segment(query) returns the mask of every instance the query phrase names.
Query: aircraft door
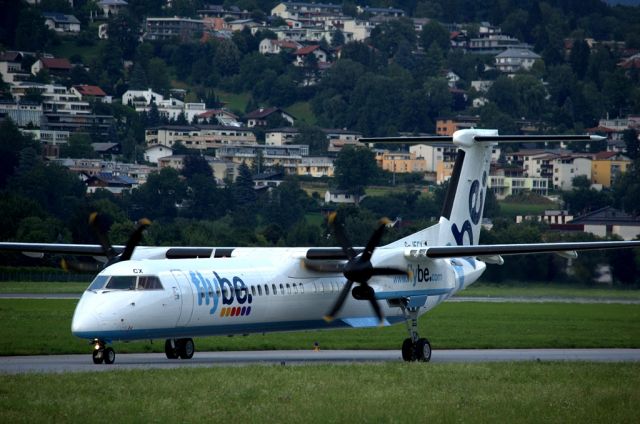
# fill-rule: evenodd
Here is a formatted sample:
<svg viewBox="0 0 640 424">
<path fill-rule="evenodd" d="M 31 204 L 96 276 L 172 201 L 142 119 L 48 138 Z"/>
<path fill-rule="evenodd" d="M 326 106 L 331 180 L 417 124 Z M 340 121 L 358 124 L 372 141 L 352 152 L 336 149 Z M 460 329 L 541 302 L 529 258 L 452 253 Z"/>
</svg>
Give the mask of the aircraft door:
<svg viewBox="0 0 640 424">
<path fill-rule="evenodd" d="M 193 312 L 194 302 L 194 296 L 192 286 L 184 273 L 178 270 L 172 270 L 171 272 L 177 284 L 172 289 L 174 292 L 174 297 L 176 301 L 181 303 L 181 311 L 177 321 L 176 326 L 181 327 L 187 326 L 191 320 Z"/>
</svg>

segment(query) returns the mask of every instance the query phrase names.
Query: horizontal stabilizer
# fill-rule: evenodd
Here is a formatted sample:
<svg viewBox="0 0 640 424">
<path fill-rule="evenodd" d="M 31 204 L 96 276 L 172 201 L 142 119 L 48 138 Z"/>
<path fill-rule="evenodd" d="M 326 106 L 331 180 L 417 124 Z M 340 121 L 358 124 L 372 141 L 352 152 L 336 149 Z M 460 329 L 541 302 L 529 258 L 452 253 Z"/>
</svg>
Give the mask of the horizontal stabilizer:
<svg viewBox="0 0 640 424">
<path fill-rule="evenodd" d="M 477 142 L 497 142 L 501 143 L 518 142 L 543 142 L 566 141 L 600 141 L 605 139 L 605 137 L 594 135 L 484 135 L 477 135 L 470 137 Z M 359 141 L 365 143 L 407 144 L 426 144 L 433 143 L 454 142 L 456 136 L 408 136 L 404 137 L 370 137 L 360 138 Z"/>
<path fill-rule="evenodd" d="M 405 257 L 410 258 L 417 258 L 421 257 L 438 258 L 473 257 L 503 255 L 529 254 L 542 253 L 565 253 L 571 251 L 583 251 L 622 248 L 631 248 L 640 247 L 640 241 L 606 241 L 604 242 L 578 242 L 556 243 L 516 244 L 484 245 L 452 246 L 438 246 L 419 249 L 405 249 Z"/>
</svg>

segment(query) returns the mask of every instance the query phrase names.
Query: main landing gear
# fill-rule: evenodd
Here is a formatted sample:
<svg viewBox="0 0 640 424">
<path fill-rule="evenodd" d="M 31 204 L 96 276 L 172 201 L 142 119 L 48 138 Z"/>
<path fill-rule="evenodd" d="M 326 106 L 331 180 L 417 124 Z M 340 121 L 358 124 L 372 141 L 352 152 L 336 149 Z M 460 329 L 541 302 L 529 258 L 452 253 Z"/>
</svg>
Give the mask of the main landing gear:
<svg viewBox="0 0 640 424">
<path fill-rule="evenodd" d="M 100 364 L 104 362 L 106 364 L 114 364 L 116 355 L 114 349 L 110 347 L 106 347 L 105 342 L 97 339 L 93 341 L 94 347 L 92 354 L 93 364 Z"/>
<path fill-rule="evenodd" d="M 429 342 L 426 338 L 420 338 L 418 334 L 417 321 L 419 308 L 409 308 L 401 305 L 410 338 L 405 339 L 402 345 L 402 359 L 408 362 L 413 361 L 428 362 L 431 357 L 431 346 Z"/>
<path fill-rule="evenodd" d="M 179 358 L 184 359 L 191 359 L 195 351 L 195 346 L 193 340 L 190 338 L 184 338 L 182 339 L 167 339 L 165 342 L 165 354 L 168 359 L 175 359 Z"/>
</svg>

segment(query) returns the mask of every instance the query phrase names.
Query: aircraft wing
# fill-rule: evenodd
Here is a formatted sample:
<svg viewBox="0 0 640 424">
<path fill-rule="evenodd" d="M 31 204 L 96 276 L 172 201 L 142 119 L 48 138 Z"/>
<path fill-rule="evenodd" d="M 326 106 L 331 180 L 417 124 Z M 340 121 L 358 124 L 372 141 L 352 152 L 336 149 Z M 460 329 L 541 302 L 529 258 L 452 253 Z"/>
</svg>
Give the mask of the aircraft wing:
<svg viewBox="0 0 640 424">
<path fill-rule="evenodd" d="M 458 246 L 439 246 L 420 248 L 411 248 L 405 249 L 405 256 L 410 257 L 448 258 L 463 257 L 489 257 L 499 255 L 534 254 L 539 253 L 557 253 L 561 254 L 570 252 L 594 250 L 640 247 L 640 241 L 606 241 L 602 242 L 572 242 L 550 243 L 514 244 L 480 245 Z"/>
<path fill-rule="evenodd" d="M 45 243 L 32 243 L 10 242 L 0 242 L 0 252 L 8 252 L 23 253 L 29 256 L 39 254 L 59 254 L 79 256 L 104 256 L 104 249 L 99 244 L 67 244 Z M 115 252 L 119 254 L 124 250 L 124 246 L 113 246 Z"/>
<path fill-rule="evenodd" d="M 98 244 L 67 244 L 43 243 L 0 242 L 0 252 L 8 252 L 21 253 L 31 257 L 41 257 L 45 254 L 57 254 L 73 256 L 82 256 L 105 257 L 105 252 L 103 247 Z M 226 257 L 230 257 L 235 248 L 185 247 L 161 247 L 137 246 L 133 258 L 160 259 L 208 258 L 213 257 L 217 258 Z M 125 249 L 125 245 L 115 245 L 110 247 L 112 247 L 116 255 L 121 254 Z"/>
</svg>

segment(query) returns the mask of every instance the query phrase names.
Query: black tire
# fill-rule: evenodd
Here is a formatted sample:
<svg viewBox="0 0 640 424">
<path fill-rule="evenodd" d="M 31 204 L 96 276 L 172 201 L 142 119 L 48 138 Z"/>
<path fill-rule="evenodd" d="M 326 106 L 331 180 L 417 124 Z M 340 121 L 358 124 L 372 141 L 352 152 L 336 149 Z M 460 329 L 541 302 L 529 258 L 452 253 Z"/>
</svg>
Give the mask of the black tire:
<svg viewBox="0 0 640 424">
<path fill-rule="evenodd" d="M 416 360 L 415 359 L 415 351 L 412 339 L 408 338 L 403 341 L 402 348 L 402 356 L 403 360 L 408 362 Z"/>
<path fill-rule="evenodd" d="M 180 339 L 176 342 L 178 354 L 181 359 L 190 359 L 193 357 L 195 350 L 195 346 L 193 341 L 190 337 L 186 339 Z"/>
<path fill-rule="evenodd" d="M 97 350 L 93 350 L 92 355 L 92 359 L 94 364 L 100 364 L 104 362 L 104 352 L 105 351 L 96 349 Z"/>
<path fill-rule="evenodd" d="M 171 339 L 167 339 L 165 342 L 165 353 L 167 358 L 170 359 L 177 359 L 178 357 L 177 344 L 178 344 L 176 340 L 175 345 L 175 347 Z"/>
<path fill-rule="evenodd" d="M 422 338 L 417 341 L 415 348 L 415 355 L 418 361 L 424 362 L 428 362 L 431 357 L 431 346 L 428 340 L 424 338 Z"/>
<path fill-rule="evenodd" d="M 114 364 L 116 355 L 114 349 L 110 347 L 107 347 L 109 348 L 104 349 L 103 358 L 104 356 L 104 363 L 107 364 Z"/>
</svg>

